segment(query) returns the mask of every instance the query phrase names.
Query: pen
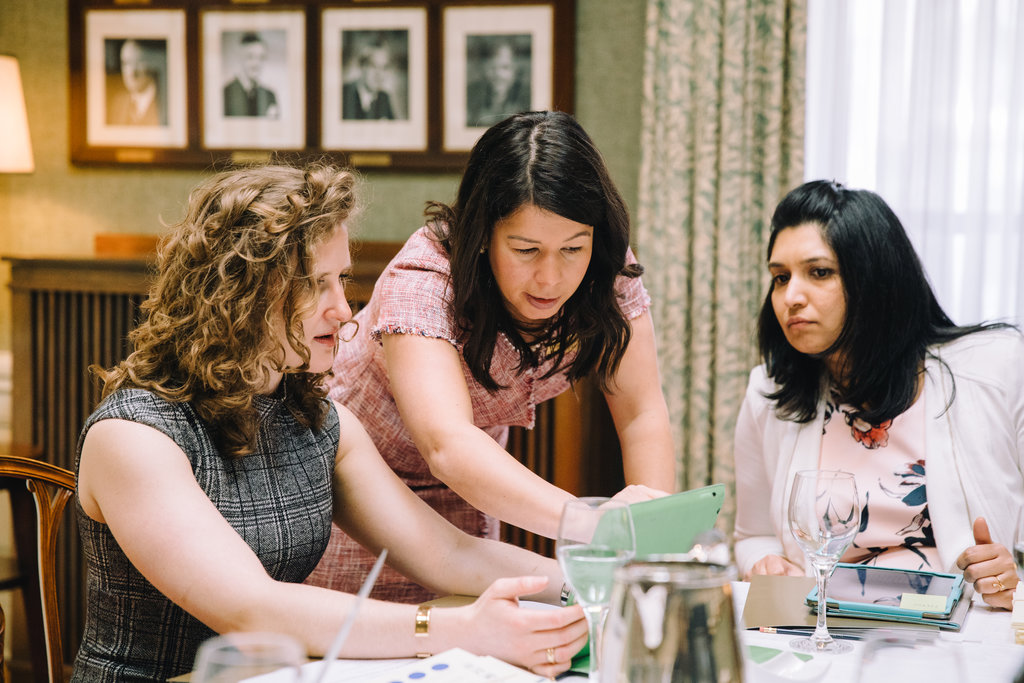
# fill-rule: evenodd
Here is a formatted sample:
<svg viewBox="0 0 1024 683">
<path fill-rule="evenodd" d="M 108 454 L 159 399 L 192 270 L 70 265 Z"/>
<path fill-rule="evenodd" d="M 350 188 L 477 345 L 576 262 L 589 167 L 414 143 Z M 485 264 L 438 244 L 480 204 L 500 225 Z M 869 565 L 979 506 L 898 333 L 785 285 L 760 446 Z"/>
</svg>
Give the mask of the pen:
<svg viewBox="0 0 1024 683">
<path fill-rule="evenodd" d="M 758 632 L 772 634 L 797 635 L 806 636 L 814 631 L 811 629 L 792 629 L 769 627 L 760 627 Z M 834 639 L 851 640 L 863 640 L 862 636 L 855 634 L 841 633 L 837 633 L 830 631 L 829 635 Z"/>
<path fill-rule="evenodd" d="M 343 644 L 346 639 L 361 605 L 371 590 L 383 566 L 388 550 L 384 547 L 360 588 L 353 603 L 328 651 L 323 658 L 323 665 L 316 683 L 323 683 L 326 679 L 327 672 L 331 665 L 337 658 Z"/>
</svg>

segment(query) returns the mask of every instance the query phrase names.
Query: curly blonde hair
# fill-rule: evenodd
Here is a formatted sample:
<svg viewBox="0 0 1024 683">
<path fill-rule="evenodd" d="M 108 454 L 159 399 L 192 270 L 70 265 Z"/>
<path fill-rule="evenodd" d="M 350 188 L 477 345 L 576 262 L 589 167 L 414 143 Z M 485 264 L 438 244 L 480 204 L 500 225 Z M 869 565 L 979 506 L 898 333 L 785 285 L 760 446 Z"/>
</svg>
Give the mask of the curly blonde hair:
<svg viewBox="0 0 1024 683">
<path fill-rule="evenodd" d="M 127 359 L 108 371 L 96 369 L 104 384 L 103 397 L 122 387 L 144 388 L 171 402 L 190 402 L 210 428 L 219 449 L 229 456 L 242 456 L 253 451 L 258 420 L 253 397 L 269 382 L 271 369 L 286 373 L 282 382 L 285 405 L 302 424 L 319 429 L 326 413 L 324 375 L 307 373 L 310 351 L 303 341 L 302 320 L 315 310 L 317 293 L 313 259 L 315 248 L 329 238 L 355 211 L 355 176 L 349 171 L 323 162 L 302 169 L 277 164 L 218 173 L 198 186 L 190 196 L 186 217 L 161 242 L 158 252 L 158 277 L 142 307 L 143 320 L 130 336 L 135 350 Z M 277 337 L 283 315 L 286 340 L 304 362 L 297 368 L 284 368 L 285 349 Z"/>
</svg>

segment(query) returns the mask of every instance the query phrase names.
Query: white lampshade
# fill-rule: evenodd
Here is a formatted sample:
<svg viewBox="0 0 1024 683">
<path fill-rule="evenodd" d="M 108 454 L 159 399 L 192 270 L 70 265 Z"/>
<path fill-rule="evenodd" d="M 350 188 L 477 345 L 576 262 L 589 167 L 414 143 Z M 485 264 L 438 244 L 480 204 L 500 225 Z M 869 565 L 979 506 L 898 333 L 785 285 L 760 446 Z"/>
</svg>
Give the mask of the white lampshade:
<svg viewBox="0 0 1024 683">
<path fill-rule="evenodd" d="M 0 173 L 29 173 L 34 171 L 34 164 L 29 133 L 27 114 L 17 58 L 0 55 Z"/>
</svg>

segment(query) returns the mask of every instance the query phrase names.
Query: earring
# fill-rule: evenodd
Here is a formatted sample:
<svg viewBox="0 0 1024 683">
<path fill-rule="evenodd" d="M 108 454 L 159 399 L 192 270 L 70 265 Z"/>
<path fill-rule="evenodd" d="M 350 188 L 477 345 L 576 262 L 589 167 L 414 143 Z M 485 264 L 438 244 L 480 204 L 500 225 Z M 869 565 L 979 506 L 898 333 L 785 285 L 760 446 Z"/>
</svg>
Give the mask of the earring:
<svg viewBox="0 0 1024 683">
<path fill-rule="evenodd" d="M 487 249 L 486 245 L 480 248 L 479 253 L 482 254 L 486 253 Z"/>
</svg>

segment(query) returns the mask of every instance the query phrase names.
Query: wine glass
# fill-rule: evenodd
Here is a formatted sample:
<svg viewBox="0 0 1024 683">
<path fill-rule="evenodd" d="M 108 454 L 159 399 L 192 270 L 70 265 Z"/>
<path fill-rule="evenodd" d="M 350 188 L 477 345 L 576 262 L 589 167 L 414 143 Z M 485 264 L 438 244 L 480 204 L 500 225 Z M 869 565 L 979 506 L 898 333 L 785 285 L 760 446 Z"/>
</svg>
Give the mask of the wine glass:
<svg viewBox="0 0 1024 683">
<path fill-rule="evenodd" d="M 610 602 L 615 570 L 631 559 L 635 552 L 635 533 L 628 504 L 605 497 L 585 497 L 566 501 L 563 507 L 556 543 L 556 553 L 565 578 L 575 593 L 577 602 L 583 607 L 589 630 L 590 645 L 589 680 L 598 681 L 600 667 L 601 633 Z"/>
<path fill-rule="evenodd" d="M 853 650 L 849 643 L 834 640 L 829 634 L 826 625 L 826 595 L 828 579 L 839 559 L 852 541 L 860 526 L 860 507 L 855 479 L 851 473 L 825 470 L 806 470 L 795 473 L 787 515 L 791 531 L 815 571 L 818 598 L 817 605 L 818 610 L 816 629 L 811 636 L 792 640 L 790 645 L 793 649 L 806 652 L 844 653 Z"/>
<path fill-rule="evenodd" d="M 284 634 L 263 632 L 238 632 L 216 636 L 204 641 L 197 652 L 194 669 L 190 679 L 194 683 L 233 683 L 264 674 L 275 673 L 273 680 L 283 683 L 299 683 L 301 666 L 306 662 L 305 651 L 297 640 Z"/>
</svg>

